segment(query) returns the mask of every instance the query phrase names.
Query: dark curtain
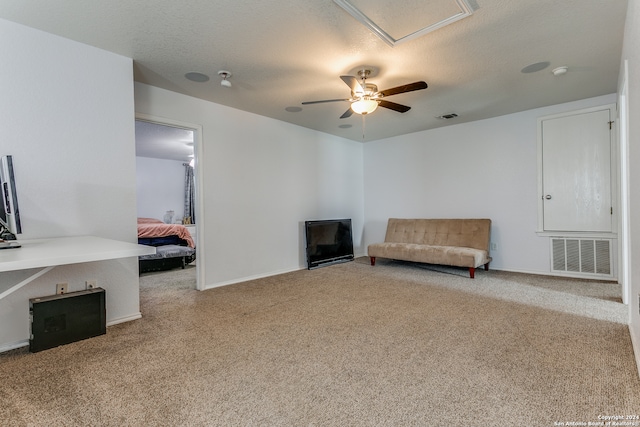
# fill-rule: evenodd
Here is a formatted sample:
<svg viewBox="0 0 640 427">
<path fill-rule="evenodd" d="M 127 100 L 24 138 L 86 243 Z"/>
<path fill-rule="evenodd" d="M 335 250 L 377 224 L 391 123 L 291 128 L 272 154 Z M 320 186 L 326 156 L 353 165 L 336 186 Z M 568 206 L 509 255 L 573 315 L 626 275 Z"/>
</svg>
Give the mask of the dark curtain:
<svg viewBox="0 0 640 427">
<path fill-rule="evenodd" d="M 190 224 L 196 224 L 195 211 L 195 201 L 194 178 L 194 171 L 193 167 L 188 164 L 185 164 L 185 195 L 184 216 L 186 223 L 190 217 Z"/>
</svg>

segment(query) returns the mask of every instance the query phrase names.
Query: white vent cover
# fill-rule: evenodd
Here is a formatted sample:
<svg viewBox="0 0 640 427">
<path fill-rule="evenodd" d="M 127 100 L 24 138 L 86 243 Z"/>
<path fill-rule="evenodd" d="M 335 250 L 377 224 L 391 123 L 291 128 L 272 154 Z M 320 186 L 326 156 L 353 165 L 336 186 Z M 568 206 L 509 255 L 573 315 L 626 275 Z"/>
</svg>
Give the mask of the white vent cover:
<svg viewBox="0 0 640 427">
<path fill-rule="evenodd" d="M 559 272 L 574 273 L 582 275 L 590 275 L 604 277 L 612 277 L 611 240 L 602 239 L 558 238 L 551 238 L 552 268 L 552 272 Z"/>
<path fill-rule="evenodd" d="M 386 43 L 392 47 L 398 44 L 417 38 L 462 19 L 471 16 L 474 10 L 468 0 L 443 0 L 426 2 L 413 0 L 412 4 L 405 4 L 403 8 L 398 7 L 397 2 L 382 1 L 334 0 L 334 2 Z M 437 22 L 431 22 L 431 17 L 437 16 Z M 406 11 L 406 15 L 398 14 L 398 11 Z M 420 18 L 424 19 L 424 26 L 416 22 L 422 22 Z M 413 28 L 415 23 L 418 28 Z M 443 15 L 438 16 L 441 11 Z M 388 30 L 383 29 L 383 25 Z"/>
</svg>

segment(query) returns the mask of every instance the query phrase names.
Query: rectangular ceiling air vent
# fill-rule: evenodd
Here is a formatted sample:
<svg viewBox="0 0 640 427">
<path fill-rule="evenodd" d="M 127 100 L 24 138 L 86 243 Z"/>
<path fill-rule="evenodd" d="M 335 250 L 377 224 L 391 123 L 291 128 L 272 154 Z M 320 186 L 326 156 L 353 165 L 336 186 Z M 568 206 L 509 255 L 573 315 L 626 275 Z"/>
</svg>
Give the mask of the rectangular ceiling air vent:
<svg viewBox="0 0 640 427">
<path fill-rule="evenodd" d="M 341 7 L 367 28 L 391 47 L 403 42 L 417 38 L 469 16 L 475 11 L 468 0 L 434 0 L 427 2 L 415 2 L 409 7 L 398 7 L 397 2 L 387 1 L 351 0 L 334 0 L 335 3 Z"/>
<path fill-rule="evenodd" d="M 448 113 L 450 114 L 446 114 L 439 116 L 435 117 L 438 119 L 451 119 L 459 116 L 455 113 Z"/>
</svg>

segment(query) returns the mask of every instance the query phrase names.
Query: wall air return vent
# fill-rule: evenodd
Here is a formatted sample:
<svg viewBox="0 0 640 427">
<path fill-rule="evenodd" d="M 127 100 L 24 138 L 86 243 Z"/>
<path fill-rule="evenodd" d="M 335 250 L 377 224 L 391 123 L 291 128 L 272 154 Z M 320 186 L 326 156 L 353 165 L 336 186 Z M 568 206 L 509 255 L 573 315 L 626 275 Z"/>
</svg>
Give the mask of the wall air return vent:
<svg viewBox="0 0 640 427">
<path fill-rule="evenodd" d="M 551 237 L 552 272 L 557 272 L 565 273 L 572 276 L 609 278 L 613 277 L 612 269 L 611 240 L 601 239 L 567 238 Z"/>
</svg>

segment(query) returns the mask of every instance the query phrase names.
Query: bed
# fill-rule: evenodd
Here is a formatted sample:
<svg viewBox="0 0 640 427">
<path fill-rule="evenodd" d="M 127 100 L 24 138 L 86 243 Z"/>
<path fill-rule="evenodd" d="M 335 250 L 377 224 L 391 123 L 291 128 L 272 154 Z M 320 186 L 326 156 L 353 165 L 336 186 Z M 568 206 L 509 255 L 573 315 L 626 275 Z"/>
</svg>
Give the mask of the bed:
<svg viewBox="0 0 640 427">
<path fill-rule="evenodd" d="M 140 273 L 152 271 L 161 271 L 180 267 L 184 269 L 185 266 L 195 261 L 196 257 L 195 243 L 188 229 L 182 225 L 178 224 L 166 224 L 158 219 L 150 218 L 138 218 L 138 243 L 144 245 L 156 247 L 156 254 L 152 255 L 139 256 L 139 269 Z"/>
</svg>

